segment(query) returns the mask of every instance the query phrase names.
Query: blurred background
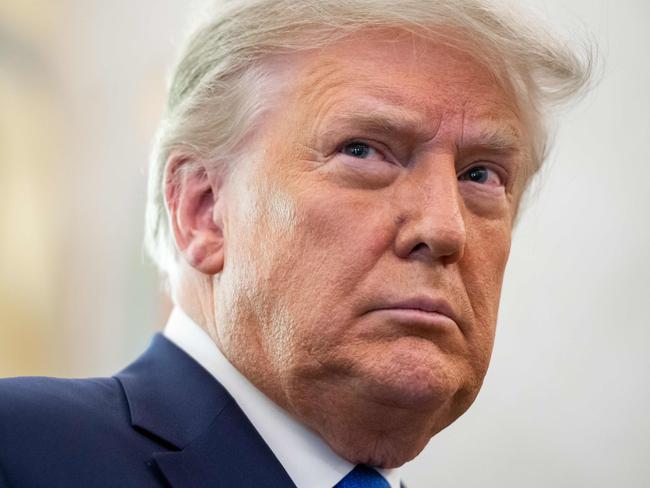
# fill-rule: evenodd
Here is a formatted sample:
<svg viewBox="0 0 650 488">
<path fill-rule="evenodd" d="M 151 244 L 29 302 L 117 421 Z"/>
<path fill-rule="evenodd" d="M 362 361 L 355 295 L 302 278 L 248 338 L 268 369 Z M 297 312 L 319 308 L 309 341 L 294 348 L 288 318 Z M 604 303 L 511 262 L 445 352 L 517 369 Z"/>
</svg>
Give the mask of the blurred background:
<svg viewBox="0 0 650 488">
<path fill-rule="evenodd" d="M 645 0 L 526 0 L 557 26 L 571 32 L 588 30 L 597 38 L 605 61 L 601 86 L 575 109 L 563 116 L 556 145 L 538 190 L 531 195 L 515 233 L 492 364 L 481 395 L 467 414 L 433 439 L 422 455 L 404 468 L 409 487 L 650 487 L 650 319 L 647 305 L 650 301 L 650 56 L 650 3 Z M 0 0 L 0 376 L 29 375 L 78 376 L 111 375 L 137 356 L 164 322 L 170 306 L 153 267 L 144 257 L 141 244 L 148 151 L 164 101 L 164 80 L 194 2 L 179 0 Z"/>
</svg>

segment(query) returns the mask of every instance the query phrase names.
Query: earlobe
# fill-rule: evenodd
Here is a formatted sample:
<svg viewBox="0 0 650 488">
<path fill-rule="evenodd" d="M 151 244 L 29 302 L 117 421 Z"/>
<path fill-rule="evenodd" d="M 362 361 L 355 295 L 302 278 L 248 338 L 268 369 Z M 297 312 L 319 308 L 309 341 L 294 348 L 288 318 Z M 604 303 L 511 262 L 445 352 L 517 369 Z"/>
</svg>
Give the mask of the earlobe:
<svg viewBox="0 0 650 488">
<path fill-rule="evenodd" d="M 218 204 L 220 196 L 221 181 L 216 178 L 211 178 L 207 169 L 203 163 L 178 154 L 172 154 L 168 160 L 165 183 L 165 198 L 178 251 L 190 265 L 202 273 L 209 275 L 217 274 L 223 269 L 224 259 L 224 247 L 223 220 L 219 211 L 214 210 L 222 207 Z"/>
<path fill-rule="evenodd" d="M 219 273 L 223 268 L 223 247 L 221 242 L 216 243 L 214 239 L 206 239 L 204 235 L 197 235 L 182 253 L 185 258 L 190 265 L 205 274 L 212 275 Z"/>
</svg>

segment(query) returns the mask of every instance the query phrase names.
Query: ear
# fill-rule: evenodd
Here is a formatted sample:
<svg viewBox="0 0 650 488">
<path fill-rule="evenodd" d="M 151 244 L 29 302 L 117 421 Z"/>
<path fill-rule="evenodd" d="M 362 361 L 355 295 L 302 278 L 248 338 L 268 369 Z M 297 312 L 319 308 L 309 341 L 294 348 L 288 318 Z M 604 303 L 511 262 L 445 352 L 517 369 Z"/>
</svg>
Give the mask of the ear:
<svg viewBox="0 0 650 488">
<path fill-rule="evenodd" d="M 204 274 L 213 275 L 221 271 L 224 264 L 224 243 L 222 206 L 219 201 L 221 184 L 221 179 L 210 175 L 204 163 L 182 154 L 172 154 L 167 162 L 165 174 L 165 199 L 170 215 L 171 224 L 178 250 L 190 265 Z"/>
</svg>

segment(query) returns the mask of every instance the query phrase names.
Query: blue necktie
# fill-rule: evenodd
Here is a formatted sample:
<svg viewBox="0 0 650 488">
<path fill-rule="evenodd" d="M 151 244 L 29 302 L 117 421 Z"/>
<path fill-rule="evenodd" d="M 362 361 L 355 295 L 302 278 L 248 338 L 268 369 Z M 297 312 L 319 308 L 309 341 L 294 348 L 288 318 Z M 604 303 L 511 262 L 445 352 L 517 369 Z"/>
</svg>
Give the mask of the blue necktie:
<svg viewBox="0 0 650 488">
<path fill-rule="evenodd" d="M 354 469 L 343 478 L 340 482 L 336 484 L 334 488 L 390 488 L 390 486 L 384 477 L 379 474 L 375 469 L 365 465 L 357 465 Z"/>
</svg>

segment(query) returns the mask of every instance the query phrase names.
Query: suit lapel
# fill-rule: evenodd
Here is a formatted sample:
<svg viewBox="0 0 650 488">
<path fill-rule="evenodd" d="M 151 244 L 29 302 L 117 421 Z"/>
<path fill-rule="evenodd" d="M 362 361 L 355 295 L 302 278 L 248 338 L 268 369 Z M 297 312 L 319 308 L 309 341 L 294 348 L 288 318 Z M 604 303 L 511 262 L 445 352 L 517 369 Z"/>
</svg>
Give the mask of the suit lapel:
<svg viewBox="0 0 650 488">
<path fill-rule="evenodd" d="M 160 334 L 156 334 L 148 350 L 137 361 L 115 376 L 123 387 L 129 406 L 132 426 L 155 438 L 167 451 L 152 453 L 153 460 L 167 480 L 174 488 L 228 486 L 248 487 L 261 486 L 294 487 L 289 477 L 272 452 L 222 385 L 188 355 Z"/>
<path fill-rule="evenodd" d="M 175 487 L 209 487 L 222 486 L 248 488 L 256 488 L 264 486 L 283 487 L 295 487 L 292 481 L 261 438 L 236 404 L 232 401 L 222 411 L 205 433 L 180 452 L 171 452 L 155 454 L 154 459 L 170 484 Z"/>
</svg>

